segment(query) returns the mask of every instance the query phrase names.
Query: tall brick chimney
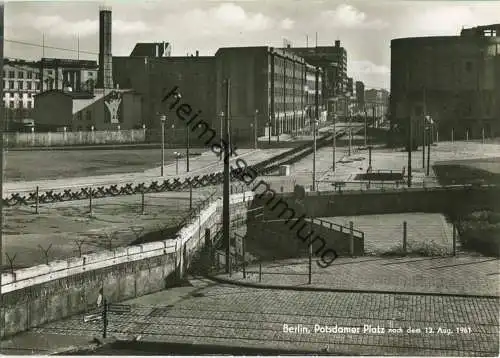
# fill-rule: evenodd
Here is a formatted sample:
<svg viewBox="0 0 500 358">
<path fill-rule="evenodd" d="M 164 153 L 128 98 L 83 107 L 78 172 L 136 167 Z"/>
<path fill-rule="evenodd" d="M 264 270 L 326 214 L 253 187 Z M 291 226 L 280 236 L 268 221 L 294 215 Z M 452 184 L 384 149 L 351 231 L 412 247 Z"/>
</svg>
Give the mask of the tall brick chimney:
<svg viewBox="0 0 500 358">
<path fill-rule="evenodd" d="M 99 13 L 99 67 L 96 88 L 102 88 L 111 89 L 113 88 L 112 67 L 112 15 L 111 8 L 102 6 L 101 5 Z"/>
</svg>

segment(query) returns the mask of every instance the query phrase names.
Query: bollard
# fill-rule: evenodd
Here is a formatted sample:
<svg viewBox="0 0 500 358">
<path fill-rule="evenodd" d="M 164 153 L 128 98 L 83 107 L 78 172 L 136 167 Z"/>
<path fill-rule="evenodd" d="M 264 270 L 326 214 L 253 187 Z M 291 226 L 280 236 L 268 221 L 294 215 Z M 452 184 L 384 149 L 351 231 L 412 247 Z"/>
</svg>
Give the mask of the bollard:
<svg viewBox="0 0 500 358">
<path fill-rule="evenodd" d="M 453 144 L 454 140 L 454 129 L 452 129 L 451 132 L 451 141 Z"/>
<path fill-rule="evenodd" d="M 259 284 L 262 280 L 262 264 L 263 263 L 259 262 Z"/>
<path fill-rule="evenodd" d="M 349 231 L 350 229 L 349 238 L 349 249 L 351 257 L 354 257 L 354 235 L 353 231 L 354 231 L 353 225 L 353 221 L 350 221 L 349 224 Z"/>
<path fill-rule="evenodd" d="M 485 137 L 484 128 L 482 128 L 482 144 L 486 143 L 485 142 Z"/>
<path fill-rule="evenodd" d="M 107 314 L 108 308 L 108 304 L 106 299 L 104 299 L 103 302 L 103 309 L 102 316 L 103 326 L 102 337 L 105 338 L 107 337 L 107 333 L 108 319 Z"/>
<path fill-rule="evenodd" d="M 143 190 L 141 193 L 141 214 L 144 215 L 145 215 L 145 194 Z"/>
<path fill-rule="evenodd" d="M 457 237 L 456 230 L 456 226 L 454 222 L 453 224 L 453 256 L 456 256 L 456 235 Z"/>
<path fill-rule="evenodd" d="M 36 199 L 35 204 L 35 213 L 38 214 L 39 212 L 39 186 L 36 186 L 36 196 L 35 201 Z"/>
<path fill-rule="evenodd" d="M 403 223 L 403 250 L 406 255 L 407 252 L 407 223 L 405 220 Z"/>
<path fill-rule="evenodd" d="M 469 139 L 469 132 L 470 131 L 466 130 L 466 141 L 470 140 Z"/>
<path fill-rule="evenodd" d="M 91 217 L 93 213 L 92 200 L 93 193 L 92 191 L 92 187 L 90 187 L 89 190 L 89 213 Z"/>
<path fill-rule="evenodd" d="M 309 255 L 308 266 L 308 284 L 311 284 L 312 282 L 312 250 L 313 252 L 312 243 L 312 235 L 310 235 L 309 242 L 309 250 L 308 257 Z M 311 232 L 313 232 L 313 218 L 311 218 Z"/>
</svg>

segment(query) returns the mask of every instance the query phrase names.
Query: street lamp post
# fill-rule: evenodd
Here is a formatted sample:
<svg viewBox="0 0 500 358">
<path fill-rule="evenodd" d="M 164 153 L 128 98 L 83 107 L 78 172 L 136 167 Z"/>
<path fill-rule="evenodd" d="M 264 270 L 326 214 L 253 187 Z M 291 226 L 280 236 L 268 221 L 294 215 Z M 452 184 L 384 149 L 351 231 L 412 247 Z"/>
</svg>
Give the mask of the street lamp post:
<svg viewBox="0 0 500 358">
<path fill-rule="evenodd" d="M 259 113 L 258 109 L 255 110 L 253 127 L 254 131 L 254 149 L 257 149 L 258 147 L 258 142 L 257 121 L 257 117 Z"/>
<path fill-rule="evenodd" d="M 272 125 L 272 121 L 273 120 L 269 119 L 268 126 L 268 143 L 271 144 Z"/>
<path fill-rule="evenodd" d="M 224 139 L 223 125 L 224 111 L 222 111 L 219 113 L 220 121 L 220 139 L 221 149 L 219 155 L 219 160 L 222 160 L 223 156 L 223 150 L 224 146 L 223 137 Z"/>
<path fill-rule="evenodd" d="M 429 137 L 427 141 L 427 176 L 431 175 L 430 174 L 430 157 L 431 141 L 430 136 L 431 138 L 431 127 L 429 123 L 428 130 L 428 137 Z"/>
<path fill-rule="evenodd" d="M 174 154 L 176 158 L 176 175 L 178 175 L 178 168 L 180 153 L 178 152 L 174 152 Z"/>
<path fill-rule="evenodd" d="M 313 182 L 313 191 L 316 191 L 316 145 L 316 129 L 317 121 L 315 120 L 313 120 L 311 124 L 312 124 L 313 130 L 313 174 L 312 178 Z"/>
<path fill-rule="evenodd" d="M 364 111 L 364 115 L 365 113 L 364 120 L 364 143 L 365 149 L 367 146 L 367 114 L 365 109 Z"/>
<path fill-rule="evenodd" d="M 332 150 L 333 154 L 333 172 L 335 172 L 336 166 L 336 114 L 332 112 L 333 124 L 333 142 L 332 146 L 333 146 Z"/>
<path fill-rule="evenodd" d="M 164 174 L 164 163 L 165 157 L 164 159 L 165 135 L 165 129 L 166 115 L 162 115 L 160 116 L 161 126 L 161 175 L 163 178 Z"/>
</svg>

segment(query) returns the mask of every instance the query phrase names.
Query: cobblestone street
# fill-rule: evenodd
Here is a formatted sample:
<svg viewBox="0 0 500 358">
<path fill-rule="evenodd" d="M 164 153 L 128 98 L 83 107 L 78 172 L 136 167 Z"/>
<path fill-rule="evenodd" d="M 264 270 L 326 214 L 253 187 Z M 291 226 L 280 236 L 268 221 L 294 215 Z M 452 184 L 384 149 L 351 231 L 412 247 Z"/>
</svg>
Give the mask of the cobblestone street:
<svg viewBox="0 0 500 358">
<path fill-rule="evenodd" d="M 283 290 L 254 289 L 195 280 L 204 283 L 184 298 L 174 302 L 162 300 L 162 295 L 168 297 L 170 290 L 155 294 L 155 300 L 148 300 L 148 295 L 134 300 L 134 305 L 130 314 L 110 314 L 109 336 L 125 339 L 141 336 L 140 340 L 179 343 L 226 345 L 231 346 L 305 350 L 319 353 L 323 351 L 337 354 L 404 355 L 446 355 L 461 356 L 468 355 L 485 356 L 498 354 L 498 300 L 489 298 L 470 298 L 411 295 L 319 292 Z M 101 323 L 84 323 L 81 315 L 66 320 L 48 324 L 35 331 L 44 334 L 53 334 L 98 336 L 102 329 Z M 359 328 L 359 333 L 337 333 L 315 332 L 315 325 Z M 291 327 L 298 327 L 302 333 L 283 332 L 285 324 Z M 384 333 L 375 333 L 367 326 L 384 328 Z M 389 328 L 402 328 L 400 332 L 389 332 Z"/>
</svg>

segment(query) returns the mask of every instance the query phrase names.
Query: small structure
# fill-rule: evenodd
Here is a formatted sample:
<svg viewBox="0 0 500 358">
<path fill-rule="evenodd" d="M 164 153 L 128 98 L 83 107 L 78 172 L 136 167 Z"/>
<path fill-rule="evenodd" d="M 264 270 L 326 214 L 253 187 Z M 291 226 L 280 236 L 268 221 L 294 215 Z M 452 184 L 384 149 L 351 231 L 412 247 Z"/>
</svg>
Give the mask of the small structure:
<svg viewBox="0 0 500 358">
<path fill-rule="evenodd" d="M 63 91 L 58 90 L 46 91 L 36 96 L 34 115 L 37 131 L 56 131 L 61 128 L 65 127 L 70 131 L 103 130 L 132 129 L 137 128 L 142 124 L 141 119 L 141 96 L 132 90 L 126 89 L 96 89 L 92 92 L 73 92 L 69 87 Z"/>
</svg>

